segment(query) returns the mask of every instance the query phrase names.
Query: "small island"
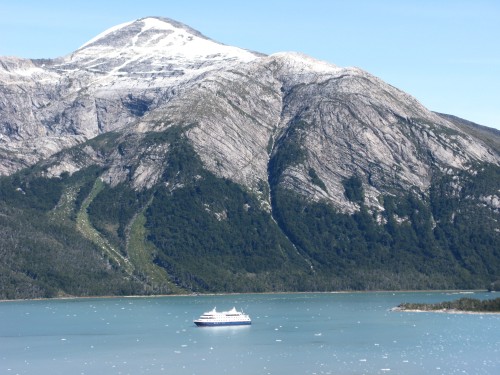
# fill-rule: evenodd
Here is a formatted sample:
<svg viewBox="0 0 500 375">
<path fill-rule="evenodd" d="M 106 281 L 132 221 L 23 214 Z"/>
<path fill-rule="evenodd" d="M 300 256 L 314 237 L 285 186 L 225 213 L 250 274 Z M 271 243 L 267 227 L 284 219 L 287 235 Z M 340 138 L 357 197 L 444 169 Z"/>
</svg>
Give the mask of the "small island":
<svg viewBox="0 0 500 375">
<path fill-rule="evenodd" d="M 394 310 L 397 311 L 413 311 L 436 312 L 444 312 L 457 313 L 461 312 L 468 313 L 500 313 L 500 298 L 484 300 L 469 298 L 462 298 L 457 300 L 437 303 L 403 303 L 397 306 Z"/>
</svg>

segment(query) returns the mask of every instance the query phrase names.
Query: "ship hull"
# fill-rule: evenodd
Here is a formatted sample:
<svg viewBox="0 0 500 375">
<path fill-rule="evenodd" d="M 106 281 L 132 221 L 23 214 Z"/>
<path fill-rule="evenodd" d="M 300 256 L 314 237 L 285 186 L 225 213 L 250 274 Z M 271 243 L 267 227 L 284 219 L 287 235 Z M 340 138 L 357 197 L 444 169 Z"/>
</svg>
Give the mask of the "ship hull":
<svg viewBox="0 0 500 375">
<path fill-rule="evenodd" d="M 244 322 L 246 321 L 240 322 L 201 322 L 195 321 L 194 323 L 199 327 L 205 327 L 224 326 L 236 326 L 247 325 L 251 325 L 251 322 Z"/>
</svg>

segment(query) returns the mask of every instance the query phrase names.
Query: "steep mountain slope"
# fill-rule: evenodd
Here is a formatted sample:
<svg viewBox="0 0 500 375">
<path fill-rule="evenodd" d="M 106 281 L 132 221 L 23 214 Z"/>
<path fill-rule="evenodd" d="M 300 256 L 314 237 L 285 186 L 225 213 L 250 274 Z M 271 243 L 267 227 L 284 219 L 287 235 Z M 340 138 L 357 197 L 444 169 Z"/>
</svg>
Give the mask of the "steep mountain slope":
<svg viewBox="0 0 500 375">
<path fill-rule="evenodd" d="M 497 153 L 500 153 L 500 130 L 494 129 L 465 120 L 452 115 L 437 113 L 440 116 L 451 122 L 461 129 L 465 132 L 481 140 L 490 147 Z"/>
<path fill-rule="evenodd" d="M 191 28 L 168 19 L 149 17 L 114 27 L 101 34 L 68 56 L 52 60 L 29 60 L 14 58 L 0 58 L 0 107 L 2 114 L 0 121 L 0 174 L 9 174 L 21 167 L 29 165 L 62 149 L 82 142 L 99 134 L 122 127 L 167 101 L 185 86 L 192 85 L 207 72 L 231 66 L 236 61 L 250 61 L 259 55 L 234 47 L 226 46 L 210 40 Z"/>
<path fill-rule="evenodd" d="M 181 291 L 259 291 L 373 289 L 482 288 L 500 278 L 500 156 L 497 147 L 499 136 L 488 132 L 489 140 L 461 120 L 430 112 L 409 95 L 356 68 L 341 68 L 293 52 L 264 56 L 214 42 L 186 26 L 168 19 L 148 18 L 121 25 L 104 32 L 67 57 L 42 62 L 3 58 L 0 94 L 2 117 L 1 143 L 2 173 L 11 175 L 0 180 L 0 217 L 11 242 L 0 240 L 0 262 L 9 275 L 6 280 L 25 280 L 18 292 L 15 281 L 5 284 L 3 296 L 110 293 L 173 293 Z M 38 237 L 45 237 L 93 255 L 108 272 L 103 280 L 114 280 L 108 292 L 86 282 L 76 285 L 62 282 L 66 276 L 61 268 L 49 277 L 28 260 L 48 248 Z M 8 250 L 12 241 L 20 241 L 22 222 L 38 221 L 22 241 L 27 251 L 21 254 Z M 101 270 L 76 262 L 78 273 L 90 278 Z M 56 232 L 76 240 L 59 241 Z M 59 253 L 50 256 L 64 264 Z"/>
</svg>

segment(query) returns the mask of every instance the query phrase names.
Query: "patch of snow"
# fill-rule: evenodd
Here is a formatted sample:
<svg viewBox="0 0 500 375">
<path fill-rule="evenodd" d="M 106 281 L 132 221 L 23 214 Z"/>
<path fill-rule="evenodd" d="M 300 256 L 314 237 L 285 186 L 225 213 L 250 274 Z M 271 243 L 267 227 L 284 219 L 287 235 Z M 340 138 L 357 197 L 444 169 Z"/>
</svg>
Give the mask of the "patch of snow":
<svg viewBox="0 0 500 375">
<path fill-rule="evenodd" d="M 99 34 L 78 48 L 78 50 L 82 49 L 100 39 L 101 39 L 110 34 L 133 23 L 134 21 L 130 21 L 112 27 Z"/>
<path fill-rule="evenodd" d="M 269 56 L 270 58 L 274 58 L 283 61 L 291 66 L 294 70 L 299 71 L 312 71 L 320 73 L 337 73 L 345 70 L 347 68 L 342 68 L 335 65 L 331 63 L 324 61 L 315 59 L 309 56 L 302 53 L 296 52 L 279 52 Z"/>
</svg>

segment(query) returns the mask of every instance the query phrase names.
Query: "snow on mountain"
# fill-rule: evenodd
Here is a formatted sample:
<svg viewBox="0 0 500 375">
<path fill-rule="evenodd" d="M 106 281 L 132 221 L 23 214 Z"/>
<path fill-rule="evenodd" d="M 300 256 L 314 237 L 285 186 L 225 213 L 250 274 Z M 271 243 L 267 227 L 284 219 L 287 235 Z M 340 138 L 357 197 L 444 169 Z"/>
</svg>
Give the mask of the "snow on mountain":
<svg viewBox="0 0 500 375">
<path fill-rule="evenodd" d="M 43 83 L 49 81 L 58 79 L 58 74 L 54 72 L 49 71 L 42 66 L 35 64 L 32 60 L 13 57 L 0 57 L 0 83 L 3 85 L 14 85 L 22 82 L 24 83 L 30 80 L 35 80 L 39 83 Z"/>
<path fill-rule="evenodd" d="M 104 31 L 85 43 L 79 48 L 76 50 L 80 50 L 90 45 L 103 39 L 108 35 L 118 31 L 119 30 L 133 23 L 135 21 L 131 21 L 116 25 Z"/>
<path fill-rule="evenodd" d="M 95 37 L 68 56 L 50 60 L 31 60 L 6 57 L 0 58 L 0 107 L 2 115 L 0 122 L 0 156 L 16 154 L 17 160 L 3 163 L 0 167 L 0 174 L 8 174 L 22 166 L 26 166 L 63 148 L 93 137 L 104 132 L 122 127 L 133 122 L 144 114 L 167 102 L 186 85 L 192 85 L 209 72 L 228 68 L 235 64 L 248 62 L 262 56 L 240 48 L 224 45 L 211 40 L 192 28 L 170 19 L 149 17 L 112 27 Z M 34 139 L 37 146 L 31 151 Z"/>
<path fill-rule="evenodd" d="M 147 17 L 110 28 L 92 39 L 70 55 L 52 60 L 27 60 L 12 58 L 0 58 L 0 160 L 0 174 L 8 174 L 64 149 L 104 133 L 133 125 L 133 129 L 148 132 L 168 118 L 170 122 L 199 124 L 190 133 L 191 140 L 207 166 L 217 173 L 255 187 L 266 177 L 269 155 L 264 151 L 268 145 L 286 135 L 287 129 L 300 119 L 304 123 L 321 125 L 326 130 L 306 134 L 320 160 L 329 154 L 329 165 L 336 165 L 336 179 L 331 181 L 331 192 L 338 188 L 340 179 L 348 176 L 354 169 L 346 169 L 341 158 L 353 156 L 352 143 L 360 143 L 358 168 L 371 158 L 373 165 L 383 166 L 387 161 L 386 172 L 396 169 L 406 170 L 404 176 L 399 178 L 411 185 L 427 186 L 429 169 L 417 154 L 420 145 L 413 144 L 417 136 L 430 149 L 435 159 L 459 169 L 475 158 L 496 162 L 497 157 L 481 144 L 463 135 L 450 123 L 427 110 L 411 96 L 356 68 L 342 68 L 295 52 L 284 52 L 267 56 L 215 42 L 190 27 L 166 18 Z M 451 145 L 432 129 L 436 126 L 447 128 L 445 134 L 457 134 Z M 428 129 L 409 138 L 402 123 L 413 133 L 418 127 Z M 399 166 L 400 159 L 405 160 L 413 166 Z M 321 173 L 323 167 L 318 163 L 313 168 Z M 320 195 L 325 192 L 313 185 Z"/>
<path fill-rule="evenodd" d="M 240 48 L 224 45 L 213 41 L 194 30 L 180 23 L 164 18 L 148 17 L 116 26 L 107 30 L 85 44 L 72 54 L 64 58 L 62 62 L 55 68 L 65 70 L 71 70 L 75 65 L 92 73 L 107 74 L 115 76 L 121 76 L 129 74 L 142 75 L 152 74 L 172 78 L 178 81 L 180 77 L 190 78 L 199 73 L 223 66 L 235 61 L 242 62 L 247 62 L 255 59 L 258 55 Z"/>
<path fill-rule="evenodd" d="M 92 54 L 94 49 L 113 49 L 115 56 L 126 51 L 136 55 L 152 54 L 156 53 L 163 54 L 167 53 L 180 58 L 213 58 L 217 57 L 236 58 L 245 62 L 255 58 L 255 54 L 249 52 L 236 47 L 228 46 L 213 41 L 197 31 L 175 21 L 164 18 L 149 17 L 126 23 L 110 28 L 85 44 L 76 51 L 73 56 L 81 55 L 85 52 Z M 116 52 L 119 48 L 124 49 Z"/>
</svg>

